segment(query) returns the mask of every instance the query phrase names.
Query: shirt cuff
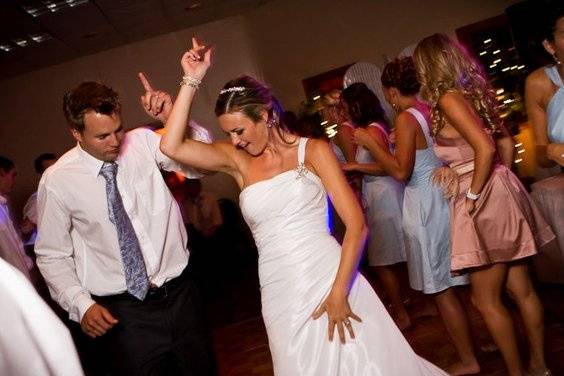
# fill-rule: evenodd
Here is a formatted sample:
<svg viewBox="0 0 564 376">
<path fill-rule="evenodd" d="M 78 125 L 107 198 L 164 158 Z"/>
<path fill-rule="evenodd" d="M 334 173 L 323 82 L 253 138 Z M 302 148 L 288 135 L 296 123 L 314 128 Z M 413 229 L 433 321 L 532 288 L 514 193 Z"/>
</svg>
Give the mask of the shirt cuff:
<svg viewBox="0 0 564 376">
<path fill-rule="evenodd" d="M 70 319 L 79 323 L 81 322 L 83 317 L 86 312 L 92 305 L 96 303 L 90 296 L 90 294 L 83 292 L 78 295 L 75 300 L 74 305 L 74 309 L 68 313 Z"/>
</svg>

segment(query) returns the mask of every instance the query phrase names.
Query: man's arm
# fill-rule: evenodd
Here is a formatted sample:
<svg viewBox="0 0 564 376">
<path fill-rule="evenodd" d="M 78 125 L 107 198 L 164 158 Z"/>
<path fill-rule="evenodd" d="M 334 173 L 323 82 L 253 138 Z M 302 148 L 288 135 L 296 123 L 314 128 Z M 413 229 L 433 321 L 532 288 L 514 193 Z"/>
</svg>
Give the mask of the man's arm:
<svg viewBox="0 0 564 376">
<path fill-rule="evenodd" d="M 52 297 L 62 308 L 69 312 L 70 319 L 80 322 L 85 312 L 95 303 L 90 294 L 81 284 L 77 276 L 74 258 L 74 249 L 70 233 L 71 229 L 70 215 L 56 194 L 47 188 L 44 179 L 39 185 L 38 198 L 38 223 L 39 235 L 35 247 L 37 258 L 37 264 L 48 285 Z"/>
<path fill-rule="evenodd" d="M 145 91 L 145 94 L 141 96 L 140 100 L 142 107 L 148 116 L 165 124 L 171 113 L 173 105 L 172 97 L 165 91 L 154 89 L 146 75 L 141 71 L 138 76 Z M 214 173 L 210 171 L 188 167 L 170 159 L 161 152 L 159 147 L 160 139 L 159 134 L 156 151 L 154 147 L 155 137 L 149 137 L 147 144 L 151 152 L 162 170 L 173 171 L 181 173 L 188 178 L 200 178 L 204 175 L 210 175 Z M 210 132 L 205 128 L 201 126 L 194 121 L 190 119 L 188 130 L 188 138 L 209 144 L 213 142 Z"/>
<path fill-rule="evenodd" d="M 137 128 L 139 129 L 134 130 L 132 136 L 139 139 L 134 140 L 133 142 L 143 142 L 147 147 L 150 154 L 153 155 L 156 162 L 159 166 L 159 168 L 168 171 L 173 171 L 178 172 L 188 178 L 195 179 L 203 177 L 204 173 L 197 169 L 177 162 L 168 157 L 161 151 L 159 146 L 161 137 L 161 135 L 147 129 Z M 207 139 L 200 140 L 197 132 L 194 138 L 194 140 L 201 142 L 209 143 Z"/>
<path fill-rule="evenodd" d="M 69 213 L 55 193 L 47 188 L 43 179 L 39 185 L 38 198 L 38 221 L 39 235 L 35 247 L 35 251 L 37 255 L 37 264 L 48 285 L 52 297 L 61 307 L 69 312 L 70 319 L 79 322 L 83 331 L 88 335 L 93 338 L 103 335 L 118 322 L 105 307 L 98 304 L 92 299 L 90 294 L 81 284 L 77 276 L 74 258 L 74 248 L 70 233 L 72 226 Z"/>
</svg>

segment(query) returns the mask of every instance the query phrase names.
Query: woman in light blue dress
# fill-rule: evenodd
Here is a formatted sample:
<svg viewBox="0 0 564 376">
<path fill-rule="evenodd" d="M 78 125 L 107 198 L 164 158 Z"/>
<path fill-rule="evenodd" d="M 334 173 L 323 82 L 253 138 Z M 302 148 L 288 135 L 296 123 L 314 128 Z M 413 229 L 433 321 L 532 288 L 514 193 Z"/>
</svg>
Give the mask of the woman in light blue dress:
<svg viewBox="0 0 564 376">
<path fill-rule="evenodd" d="M 537 156 L 541 165 L 549 167 L 556 163 L 564 168 L 564 86 L 563 82 L 564 72 L 564 6 L 557 9 L 550 9 L 547 13 L 549 19 L 546 23 L 546 28 L 543 45 L 548 54 L 552 57 L 554 64 L 539 68 L 531 73 L 527 78 L 525 88 L 525 98 L 528 118 L 532 124 L 535 134 L 535 141 L 537 145 Z"/>
<path fill-rule="evenodd" d="M 553 245 L 545 247 L 535 260 L 535 269 L 538 277 L 542 282 L 559 283 L 564 283 L 564 215 L 564 149 L 564 7 L 557 11 L 549 11 L 550 17 L 546 24 L 547 29 L 544 38 L 543 44 L 547 52 L 552 57 L 553 63 L 533 71 L 527 78 L 525 88 L 525 99 L 528 118 L 534 130 L 537 149 L 537 162 L 544 167 L 553 167 L 549 172 L 557 174 L 532 184 L 532 196 L 547 221 L 557 236 L 557 242 Z M 560 170 L 554 165 L 560 165 Z"/>
<path fill-rule="evenodd" d="M 452 365 L 448 371 L 450 375 L 473 374 L 480 371 L 473 349 L 467 317 L 452 287 L 469 283 L 466 275 L 452 276 L 450 266 L 450 219 L 448 203 L 443 196 L 442 190 L 432 183 L 432 173 L 443 165 L 433 152 L 429 126 L 429 108 L 416 98 L 420 87 L 411 57 L 393 60 L 383 69 L 382 80 L 386 99 L 398 113 L 395 121 L 396 137 L 396 147 L 394 156 L 379 145 L 363 130 L 356 130 L 355 135 L 356 142 L 370 150 L 381 170 L 399 180 L 406 182 L 403 205 L 403 226 L 406 239 L 406 249 L 410 284 L 412 288 L 433 296 L 446 328 L 460 357 L 460 362 Z"/>
<path fill-rule="evenodd" d="M 370 232 L 367 244 L 367 250 L 369 265 L 374 269 L 389 300 L 397 324 L 400 329 L 407 328 L 411 323 L 402 299 L 394 264 L 406 261 L 404 237 L 402 223 L 403 183 L 386 174 L 371 171 L 375 161 L 368 150 L 363 147 L 356 147 L 354 162 L 350 162 L 343 165 L 343 169 L 349 172 L 354 171 L 362 174 L 362 181 L 361 196 L 367 224 Z M 366 129 L 370 136 L 390 151 L 390 143 L 386 116 L 376 95 L 364 83 L 354 83 L 346 88 L 342 94 L 343 103 L 346 108 L 351 120 L 350 126 L 353 134 L 355 128 Z"/>
</svg>

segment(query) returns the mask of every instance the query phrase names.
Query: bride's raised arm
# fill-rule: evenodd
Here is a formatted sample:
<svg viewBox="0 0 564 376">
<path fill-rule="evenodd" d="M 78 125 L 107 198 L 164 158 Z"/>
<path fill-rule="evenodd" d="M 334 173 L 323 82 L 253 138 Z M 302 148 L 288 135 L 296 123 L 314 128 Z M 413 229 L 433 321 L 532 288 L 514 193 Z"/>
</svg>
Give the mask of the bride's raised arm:
<svg viewBox="0 0 564 376">
<path fill-rule="evenodd" d="M 181 65 L 184 72 L 179 92 L 170 115 L 166 123 L 166 133 L 161 137 L 160 149 L 167 156 L 181 163 L 201 169 L 212 171 L 220 171 L 232 174 L 238 170 L 233 158 L 236 149 L 228 142 L 217 142 L 209 144 L 185 138 L 186 128 L 195 94 L 211 63 L 211 50 L 204 45 L 200 45 L 196 39 L 192 38 L 192 48 L 181 57 Z"/>
</svg>

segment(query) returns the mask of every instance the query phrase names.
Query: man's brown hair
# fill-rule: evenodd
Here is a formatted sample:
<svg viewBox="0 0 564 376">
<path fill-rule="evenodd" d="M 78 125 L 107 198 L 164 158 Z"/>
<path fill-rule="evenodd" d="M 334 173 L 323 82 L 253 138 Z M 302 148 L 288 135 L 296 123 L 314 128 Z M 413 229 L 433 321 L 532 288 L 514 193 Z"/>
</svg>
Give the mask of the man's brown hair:
<svg viewBox="0 0 564 376">
<path fill-rule="evenodd" d="M 110 115 L 114 113 L 120 113 L 121 107 L 118 94 L 112 88 L 97 82 L 87 81 L 89 82 L 83 82 L 73 89 L 65 94 L 63 100 L 63 110 L 68 123 L 70 127 L 82 133 L 84 129 L 84 117 L 85 113 L 92 110 L 99 114 Z"/>
</svg>

